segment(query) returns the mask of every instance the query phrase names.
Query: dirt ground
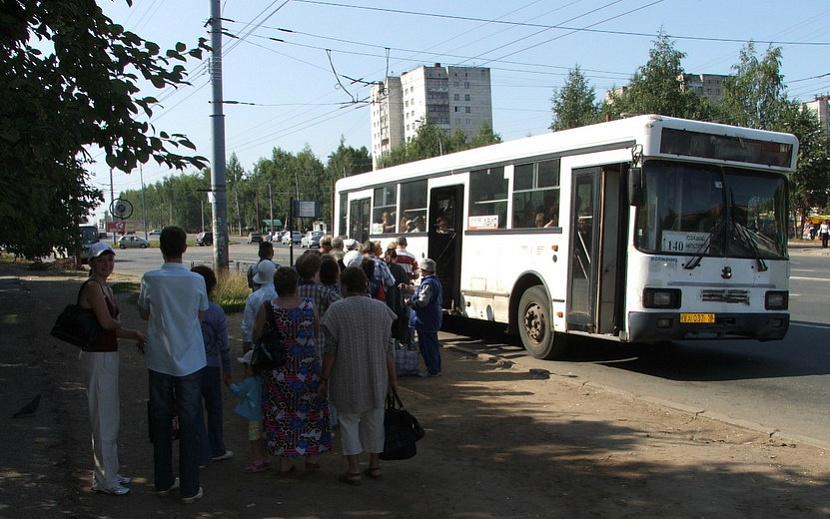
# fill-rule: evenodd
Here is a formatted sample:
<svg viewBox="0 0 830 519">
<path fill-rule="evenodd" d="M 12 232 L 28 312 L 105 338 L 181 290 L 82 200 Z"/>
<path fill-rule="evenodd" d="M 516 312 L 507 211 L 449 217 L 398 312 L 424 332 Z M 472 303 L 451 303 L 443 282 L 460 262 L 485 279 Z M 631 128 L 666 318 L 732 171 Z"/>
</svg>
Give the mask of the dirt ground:
<svg viewBox="0 0 830 519">
<path fill-rule="evenodd" d="M 365 518 L 460 518 L 464 519 L 590 517 L 605 518 L 830 517 L 830 453 L 817 447 L 699 417 L 646 402 L 566 376 L 540 374 L 496 358 L 473 355 L 448 338 L 444 343 L 444 376 L 437 378 L 400 378 L 402 400 L 428 431 L 414 459 L 383 463 L 383 480 L 364 479 L 360 487 L 345 486 L 335 480 L 346 464 L 337 453 L 322 457 L 322 471 L 281 477 L 274 471 L 252 474 L 242 472 L 250 461 L 245 421 L 233 413 L 234 400 L 228 392 L 225 401 L 225 439 L 235 458 L 214 463 L 200 473 L 205 498 L 192 505 L 182 505 L 176 495 L 159 499 L 152 488 L 152 452 L 146 424 L 147 377 L 143 359 L 129 342 L 121 344 L 121 472 L 134 478 L 130 495 L 121 498 L 91 493 L 91 454 L 85 397 L 75 349 L 47 335 L 56 314 L 75 295 L 80 278 L 37 273 L 6 265 L 0 267 L 0 331 L 2 400 L 0 406 L 6 424 L 0 430 L 0 518 Z M 125 322 L 142 327 L 130 295 L 118 296 Z M 11 419 L 12 414 L 38 394 L 43 397 L 33 416 Z M 241 315 L 229 315 L 232 345 L 241 349 L 239 332 Z M 235 377 L 241 380 L 242 368 L 236 365 Z"/>
</svg>

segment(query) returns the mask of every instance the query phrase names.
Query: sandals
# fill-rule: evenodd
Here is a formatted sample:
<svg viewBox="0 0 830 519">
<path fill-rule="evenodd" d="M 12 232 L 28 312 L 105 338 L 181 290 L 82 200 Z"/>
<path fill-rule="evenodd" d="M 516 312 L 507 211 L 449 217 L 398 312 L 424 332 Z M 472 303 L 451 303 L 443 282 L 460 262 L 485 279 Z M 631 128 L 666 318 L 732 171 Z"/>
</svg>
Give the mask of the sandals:
<svg viewBox="0 0 830 519">
<path fill-rule="evenodd" d="M 283 470 L 279 470 L 278 474 L 281 476 L 286 476 L 293 473 L 297 470 L 295 465 L 291 465 L 289 469 Z"/>
<path fill-rule="evenodd" d="M 338 481 L 352 486 L 357 486 L 361 485 L 361 474 L 359 473 L 344 472 L 338 477 Z"/>
<path fill-rule="evenodd" d="M 372 479 L 378 480 L 382 479 L 382 475 L 380 467 L 369 467 L 363 471 L 363 475 L 364 475 Z"/>
<path fill-rule="evenodd" d="M 270 469 L 270 464 L 266 459 L 265 461 L 261 460 L 255 460 L 252 464 L 245 468 L 245 473 L 257 473 Z"/>
</svg>

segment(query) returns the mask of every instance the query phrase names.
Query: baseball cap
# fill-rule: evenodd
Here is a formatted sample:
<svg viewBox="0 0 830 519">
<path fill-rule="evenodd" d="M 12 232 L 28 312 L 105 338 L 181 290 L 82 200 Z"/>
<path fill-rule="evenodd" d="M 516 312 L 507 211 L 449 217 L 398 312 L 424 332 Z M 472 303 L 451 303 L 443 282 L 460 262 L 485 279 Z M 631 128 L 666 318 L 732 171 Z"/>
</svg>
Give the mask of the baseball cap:
<svg viewBox="0 0 830 519">
<path fill-rule="evenodd" d="M 256 273 L 253 277 L 253 281 L 259 285 L 266 285 L 274 282 L 274 275 L 276 271 L 276 266 L 271 260 L 263 260 L 258 263 L 256 267 Z"/>
<path fill-rule="evenodd" d="M 105 242 L 99 242 L 92 244 L 89 250 L 88 258 L 95 258 L 99 257 L 103 254 L 108 252 L 115 255 L 115 253 L 111 246 Z"/>
<path fill-rule="evenodd" d="M 436 265 L 435 261 L 429 258 L 425 258 L 419 262 L 419 269 L 430 272 L 436 272 Z"/>
</svg>

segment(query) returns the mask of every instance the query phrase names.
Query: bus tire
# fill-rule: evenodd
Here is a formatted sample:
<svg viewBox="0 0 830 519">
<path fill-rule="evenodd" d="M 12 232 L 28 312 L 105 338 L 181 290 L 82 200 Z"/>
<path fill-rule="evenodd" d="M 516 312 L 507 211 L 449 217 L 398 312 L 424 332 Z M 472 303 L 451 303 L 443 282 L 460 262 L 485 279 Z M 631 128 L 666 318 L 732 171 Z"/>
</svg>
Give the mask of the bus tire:
<svg viewBox="0 0 830 519">
<path fill-rule="evenodd" d="M 545 290 L 542 286 L 537 285 L 530 288 L 524 292 L 520 300 L 518 311 L 518 329 L 523 345 L 532 356 L 539 359 L 552 360 L 562 355 L 565 350 L 565 343 L 563 335 L 554 332 L 550 309 L 550 301 Z"/>
</svg>

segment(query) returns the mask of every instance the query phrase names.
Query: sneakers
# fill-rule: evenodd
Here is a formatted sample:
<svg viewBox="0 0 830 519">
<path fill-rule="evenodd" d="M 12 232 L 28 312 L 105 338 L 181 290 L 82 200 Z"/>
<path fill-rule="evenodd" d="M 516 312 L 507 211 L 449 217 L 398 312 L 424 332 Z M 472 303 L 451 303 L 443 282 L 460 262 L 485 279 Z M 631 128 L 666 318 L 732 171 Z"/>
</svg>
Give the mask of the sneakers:
<svg viewBox="0 0 830 519">
<path fill-rule="evenodd" d="M 232 450 L 226 450 L 224 454 L 210 458 L 214 461 L 216 461 L 225 460 L 233 458 L 234 454 Z"/>
<path fill-rule="evenodd" d="M 119 484 L 113 487 L 103 488 L 97 488 L 93 487 L 92 490 L 94 492 L 108 495 L 119 496 L 127 495 L 130 491 L 130 489 Z"/>
<path fill-rule="evenodd" d="M 119 474 L 117 475 L 118 483 L 121 485 L 130 485 L 132 481 L 132 478 L 127 476 L 123 476 Z"/>
<path fill-rule="evenodd" d="M 180 486 L 180 479 L 176 476 L 173 483 L 168 489 L 164 490 L 160 490 L 156 491 L 156 495 L 163 497 L 168 495 L 174 490 L 178 489 Z"/>
<path fill-rule="evenodd" d="M 427 370 L 417 371 L 417 376 L 418 376 L 422 378 L 432 377 L 436 377 L 441 376 L 441 372 L 433 373 L 429 373 Z"/>
<path fill-rule="evenodd" d="M 199 487 L 198 491 L 194 496 L 181 498 L 181 502 L 185 504 L 190 504 L 195 502 L 203 497 L 203 488 Z"/>
</svg>

